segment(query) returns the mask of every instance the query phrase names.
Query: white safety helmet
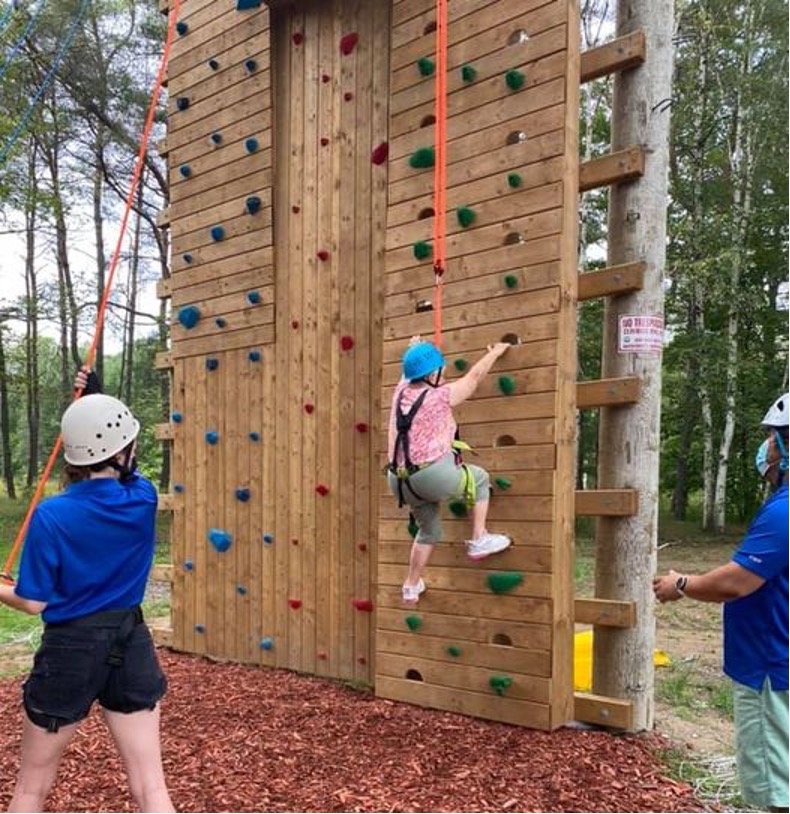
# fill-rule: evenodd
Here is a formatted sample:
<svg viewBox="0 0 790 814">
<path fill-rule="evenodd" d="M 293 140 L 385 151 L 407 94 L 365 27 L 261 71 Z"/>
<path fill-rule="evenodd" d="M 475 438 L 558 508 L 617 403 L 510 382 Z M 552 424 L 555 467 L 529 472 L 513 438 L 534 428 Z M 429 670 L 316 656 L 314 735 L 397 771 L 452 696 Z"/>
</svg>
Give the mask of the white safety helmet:
<svg viewBox="0 0 790 814">
<path fill-rule="evenodd" d="M 789 423 L 788 420 L 788 414 L 790 406 L 790 394 L 786 393 L 775 401 L 766 414 L 762 422 L 762 427 L 767 428 L 787 428 Z"/>
<path fill-rule="evenodd" d="M 139 433 L 140 425 L 126 405 L 114 397 L 102 394 L 92 394 L 81 397 L 70 405 L 64 413 L 61 422 L 61 428 L 65 459 L 70 465 L 85 466 L 105 461 L 123 450 Z"/>
</svg>

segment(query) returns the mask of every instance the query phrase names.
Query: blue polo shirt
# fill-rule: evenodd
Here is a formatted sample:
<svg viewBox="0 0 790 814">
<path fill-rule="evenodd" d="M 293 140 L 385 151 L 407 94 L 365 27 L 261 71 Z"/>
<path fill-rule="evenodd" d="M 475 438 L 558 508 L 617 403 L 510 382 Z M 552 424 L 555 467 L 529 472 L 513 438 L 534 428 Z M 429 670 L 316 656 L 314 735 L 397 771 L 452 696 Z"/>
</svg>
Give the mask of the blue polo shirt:
<svg viewBox="0 0 790 814">
<path fill-rule="evenodd" d="M 788 487 L 786 483 L 764 503 L 753 520 L 741 545 L 732 558 L 734 562 L 765 579 L 765 583 L 755 592 L 745 597 L 724 603 L 724 672 L 735 681 L 757 690 L 762 688 L 767 676 L 773 691 L 788 691 L 788 551 L 790 544 L 788 533 Z"/>
<path fill-rule="evenodd" d="M 60 494 L 42 502 L 32 516 L 23 550 L 19 576 L 15 591 L 20 597 L 48 603 L 42 615 L 45 622 L 59 623 L 104 610 L 129 608 L 141 603 L 154 554 L 157 494 L 153 485 L 138 473 L 122 483 L 113 477 L 75 482 Z"/>
</svg>

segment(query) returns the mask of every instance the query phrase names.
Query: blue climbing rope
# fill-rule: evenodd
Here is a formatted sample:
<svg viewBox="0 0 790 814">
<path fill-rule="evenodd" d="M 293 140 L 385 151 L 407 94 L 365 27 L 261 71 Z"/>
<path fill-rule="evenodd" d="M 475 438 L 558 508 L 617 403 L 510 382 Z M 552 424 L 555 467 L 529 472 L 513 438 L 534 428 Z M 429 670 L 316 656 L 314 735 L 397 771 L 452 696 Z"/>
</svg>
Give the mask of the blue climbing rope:
<svg viewBox="0 0 790 814">
<path fill-rule="evenodd" d="M 5 60 L 0 67 L 0 80 L 2 80 L 27 39 L 36 26 L 46 4 L 46 0 L 40 0 L 39 4 L 19 37 L 10 50 L 5 56 Z"/>
<path fill-rule="evenodd" d="M 4 165 L 8 156 L 21 135 L 25 130 L 35 108 L 57 72 L 73 42 L 78 29 L 81 24 L 89 6 L 90 0 L 81 0 L 80 6 L 55 57 L 52 64 L 43 79 L 39 87 L 29 103 L 22 117 L 12 132 L 0 148 L 0 166 Z"/>
<path fill-rule="evenodd" d="M 11 0 L 6 8 L 0 17 L 0 36 L 3 36 L 4 33 L 12 15 L 16 8 L 15 0 Z"/>
</svg>

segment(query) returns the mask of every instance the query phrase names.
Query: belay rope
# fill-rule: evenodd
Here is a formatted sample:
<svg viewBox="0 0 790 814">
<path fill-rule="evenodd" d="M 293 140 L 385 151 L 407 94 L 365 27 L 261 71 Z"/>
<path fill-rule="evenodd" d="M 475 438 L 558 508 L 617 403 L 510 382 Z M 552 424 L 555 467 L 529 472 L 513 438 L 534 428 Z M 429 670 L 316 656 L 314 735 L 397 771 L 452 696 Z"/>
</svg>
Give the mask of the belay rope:
<svg viewBox="0 0 790 814">
<path fill-rule="evenodd" d="M 129 218 L 145 164 L 145 157 L 163 84 L 181 2 L 181 0 L 174 0 L 170 13 L 166 39 L 147 113 L 131 183 L 126 199 L 124 211 L 116 244 L 107 273 L 107 281 L 99 305 L 93 338 L 85 360 L 87 366 L 92 366 L 103 327 L 107 308 L 116 270 L 119 262 Z M 25 516 L 6 561 L 0 576 L 4 581 L 13 583 L 11 572 L 20 551 L 33 513 L 43 494 L 47 482 L 53 469 L 62 445 L 62 436 L 59 435 L 49 457 Z M 81 396 L 81 391 L 76 391 L 75 400 Z"/>
</svg>

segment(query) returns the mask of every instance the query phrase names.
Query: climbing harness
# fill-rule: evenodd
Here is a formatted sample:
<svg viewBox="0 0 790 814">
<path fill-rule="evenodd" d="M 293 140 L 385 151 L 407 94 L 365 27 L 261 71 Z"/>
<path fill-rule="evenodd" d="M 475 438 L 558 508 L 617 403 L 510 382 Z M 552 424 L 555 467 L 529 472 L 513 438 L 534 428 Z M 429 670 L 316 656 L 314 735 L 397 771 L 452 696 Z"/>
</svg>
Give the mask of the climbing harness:
<svg viewBox="0 0 790 814">
<path fill-rule="evenodd" d="M 446 154 L 447 140 L 447 59 L 448 55 L 447 8 L 447 0 L 437 0 L 436 39 L 436 49 L 437 63 L 435 74 L 435 139 L 433 227 L 434 275 L 433 313 L 434 319 L 434 345 L 441 347 L 442 323 L 442 280 L 446 267 L 446 218 L 447 158 Z"/>
<path fill-rule="evenodd" d="M 416 500 L 422 501 L 423 499 L 414 489 L 410 482 L 411 476 L 430 464 L 417 465 L 411 461 L 409 451 L 409 434 L 414 418 L 421 407 L 429 391 L 425 389 L 415 400 L 406 414 L 402 409 L 402 402 L 406 391 L 400 393 L 395 406 L 396 413 L 395 417 L 397 433 L 394 446 L 392 459 L 388 468 L 391 473 L 396 476 L 398 483 L 398 490 L 399 508 L 403 507 L 405 500 L 404 488 L 408 488 Z M 398 465 L 398 454 L 400 450 L 403 455 L 403 465 Z"/>
<path fill-rule="evenodd" d="M 106 312 L 115 275 L 120 259 L 129 218 L 145 164 L 145 157 L 157 110 L 160 93 L 165 77 L 170 52 L 182 0 L 173 0 L 162 58 L 160 62 L 141 138 L 140 145 L 129 190 L 126 198 L 124 211 L 115 248 L 111 258 L 107 274 L 107 281 L 99 305 L 93 338 L 85 359 L 85 365 L 91 367 L 95 357 L 99 339 L 102 333 Z M 56 461 L 62 445 L 62 437 L 59 435 L 48 459 L 21 526 L 18 532 L 0 575 L 0 579 L 13 585 L 11 573 L 21 548 L 33 513 L 41 498 Z M 82 392 L 78 390 L 75 394 L 75 399 L 81 396 Z"/>
</svg>

